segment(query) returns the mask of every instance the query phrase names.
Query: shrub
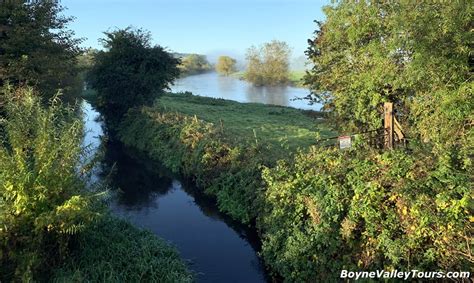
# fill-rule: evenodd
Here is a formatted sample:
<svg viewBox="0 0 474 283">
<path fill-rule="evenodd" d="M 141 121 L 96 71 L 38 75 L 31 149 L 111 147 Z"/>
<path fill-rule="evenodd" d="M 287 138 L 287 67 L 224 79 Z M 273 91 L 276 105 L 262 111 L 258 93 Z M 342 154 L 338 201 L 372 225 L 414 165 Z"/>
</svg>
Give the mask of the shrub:
<svg viewBox="0 0 474 283">
<path fill-rule="evenodd" d="M 35 278 L 40 274 L 47 274 L 48 268 L 64 258 L 68 251 L 68 244 L 71 236 L 83 230 L 100 215 L 94 207 L 95 195 L 85 190 L 84 182 L 78 175 L 78 166 L 81 153 L 82 127 L 81 121 L 71 109 L 63 107 L 57 98 L 53 99 L 49 107 L 44 108 L 30 89 L 22 89 L 14 90 L 7 87 L 0 93 L 4 102 L 5 118 L 1 120 L 0 153 L 0 266 L 0 279 L 9 280 L 15 278 L 27 281 Z"/>
<path fill-rule="evenodd" d="M 418 148 L 411 151 L 397 150 L 382 153 L 368 149 L 358 149 L 350 151 L 328 150 L 313 147 L 307 152 L 300 152 L 292 162 L 281 162 L 274 168 L 265 169 L 263 175 L 267 189 L 264 194 L 264 213 L 259 219 L 259 228 L 264 232 L 262 253 L 266 262 L 290 281 L 337 280 L 340 269 L 387 270 L 395 269 L 402 270 L 414 269 L 425 270 L 469 270 L 472 263 L 471 250 L 469 242 L 472 237 L 472 227 L 469 221 L 472 198 L 472 182 L 464 171 L 455 168 L 439 158 Z"/>
</svg>

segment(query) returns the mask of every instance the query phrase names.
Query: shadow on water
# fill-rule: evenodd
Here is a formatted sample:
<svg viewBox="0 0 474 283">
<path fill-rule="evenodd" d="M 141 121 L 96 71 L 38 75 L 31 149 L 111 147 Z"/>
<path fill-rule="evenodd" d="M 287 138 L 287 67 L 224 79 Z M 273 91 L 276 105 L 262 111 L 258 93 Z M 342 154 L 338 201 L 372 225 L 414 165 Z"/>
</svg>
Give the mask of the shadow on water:
<svg viewBox="0 0 474 283">
<path fill-rule="evenodd" d="M 109 143 L 106 148 L 105 158 L 102 172 L 110 172 L 110 168 L 114 167 L 114 172 L 110 181 L 112 187 L 117 189 L 117 196 L 110 206 L 113 212 L 117 215 L 125 218 L 140 227 L 147 228 L 177 247 L 183 258 L 190 260 L 192 269 L 197 271 L 197 282 L 260 282 L 271 281 L 257 253 L 261 246 L 256 230 L 252 227 L 244 226 L 218 211 L 215 199 L 205 195 L 196 188 L 192 183 L 172 174 L 158 163 L 133 150 L 124 148 L 119 144 Z"/>
</svg>

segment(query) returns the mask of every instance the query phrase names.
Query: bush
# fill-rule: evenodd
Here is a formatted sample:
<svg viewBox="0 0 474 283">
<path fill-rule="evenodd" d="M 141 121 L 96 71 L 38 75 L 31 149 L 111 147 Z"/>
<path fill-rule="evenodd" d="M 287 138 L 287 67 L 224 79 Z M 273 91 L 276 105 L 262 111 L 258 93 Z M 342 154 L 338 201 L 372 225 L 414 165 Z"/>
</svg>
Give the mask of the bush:
<svg viewBox="0 0 474 283">
<path fill-rule="evenodd" d="M 289 281 L 337 280 L 340 270 L 370 270 L 385 269 L 412 270 L 470 270 L 472 250 L 469 245 L 472 234 L 472 227 L 470 223 L 472 183 L 465 171 L 456 169 L 444 160 L 417 148 L 409 152 L 397 150 L 382 153 L 368 149 L 358 149 L 350 151 L 328 150 L 313 147 L 307 152 L 300 152 L 292 162 L 281 162 L 274 168 L 265 168 L 263 176 L 267 189 L 264 194 L 264 213 L 259 219 L 259 228 L 264 231 L 262 252 L 265 262 L 280 272 Z"/>
<path fill-rule="evenodd" d="M 49 268 L 66 257 L 71 236 L 83 230 L 101 214 L 94 207 L 96 197 L 90 191 L 86 191 L 83 180 L 78 175 L 79 159 L 82 151 L 81 144 L 83 130 L 81 121 L 71 109 L 63 107 L 57 98 L 53 99 L 49 107 L 44 108 L 30 89 L 22 89 L 14 90 L 7 87 L 1 93 L 1 100 L 5 102 L 4 108 L 5 116 L 0 125 L 0 196 L 0 279 L 8 281 L 14 278 L 28 281 L 41 275 L 47 275 Z"/>
</svg>

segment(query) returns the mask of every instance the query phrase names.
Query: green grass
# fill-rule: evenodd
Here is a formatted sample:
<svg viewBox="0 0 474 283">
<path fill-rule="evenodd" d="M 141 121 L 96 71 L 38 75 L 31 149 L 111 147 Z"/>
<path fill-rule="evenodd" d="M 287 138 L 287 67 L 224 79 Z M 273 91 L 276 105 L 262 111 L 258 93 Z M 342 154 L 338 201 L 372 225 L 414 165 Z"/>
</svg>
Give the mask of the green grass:
<svg viewBox="0 0 474 283">
<path fill-rule="evenodd" d="M 306 71 L 290 71 L 289 76 L 289 85 L 296 87 L 306 88 L 304 87 L 306 87 L 303 80 L 304 75 L 305 77 Z M 242 71 L 231 74 L 231 77 L 242 80 L 245 79 L 245 71 Z"/>
<path fill-rule="evenodd" d="M 316 143 L 316 132 L 322 137 L 334 135 L 323 119 L 315 119 L 314 116 L 322 116 L 322 113 L 311 111 L 304 111 L 292 108 L 280 106 L 275 106 L 253 103 L 240 103 L 228 100 L 208 98 L 183 94 L 168 94 L 163 96 L 157 101 L 157 105 L 165 109 L 169 112 L 178 112 L 190 116 L 195 116 L 200 119 L 218 126 L 223 126 L 225 135 L 235 142 L 254 142 L 256 135 L 257 142 L 270 144 L 274 155 L 280 157 L 282 156 L 282 146 L 290 151 L 294 151 L 298 148 L 305 148 Z"/>
<path fill-rule="evenodd" d="M 106 216 L 103 220 L 80 235 L 77 242 L 76 252 L 66 259 L 62 267 L 55 271 L 51 282 L 192 282 L 192 276 L 176 250 L 150 232 L 136 228 L 127 222 L 111 216 Z"/>
</svg>

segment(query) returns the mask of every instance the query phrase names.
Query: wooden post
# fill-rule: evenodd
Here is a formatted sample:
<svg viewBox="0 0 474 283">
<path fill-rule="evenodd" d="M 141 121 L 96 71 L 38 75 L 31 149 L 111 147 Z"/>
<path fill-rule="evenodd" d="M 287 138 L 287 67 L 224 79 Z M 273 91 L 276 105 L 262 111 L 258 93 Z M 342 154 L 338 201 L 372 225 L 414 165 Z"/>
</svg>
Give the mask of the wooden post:
<svg viewBox="0 0 474 283">
<path fill-rule="evenodd" d="M 389 102 L 385 102 L 384 105 L 384 125 L 385 133 L 384 138 L 385 136 L 384 143 L 384 147 L 387 149 L 392 149 L 393 147 L 394 141 L 394 137 L 393 116 L 393 103 Z"/>
</svg>

